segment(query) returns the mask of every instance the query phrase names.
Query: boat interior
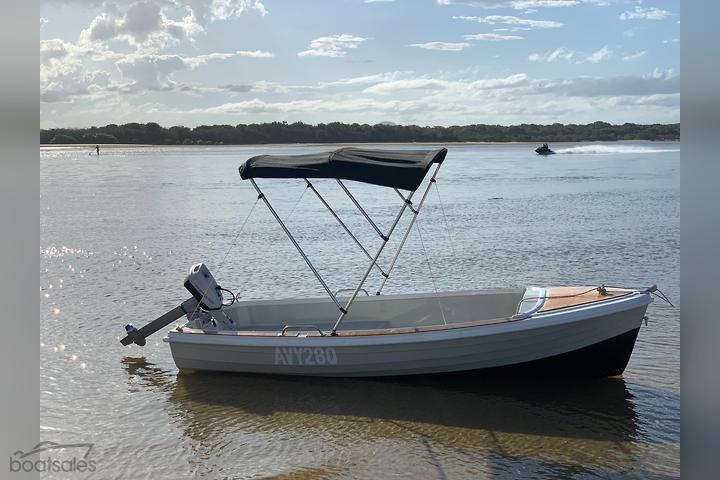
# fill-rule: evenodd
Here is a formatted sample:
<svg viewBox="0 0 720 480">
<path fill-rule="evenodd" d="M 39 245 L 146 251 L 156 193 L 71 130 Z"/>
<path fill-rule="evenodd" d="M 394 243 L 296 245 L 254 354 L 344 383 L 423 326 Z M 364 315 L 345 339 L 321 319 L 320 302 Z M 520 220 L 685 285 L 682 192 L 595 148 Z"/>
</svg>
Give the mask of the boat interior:
<svg viewBox="0 0 720 480">
<path fill-rule="evenodd" d="M 337 335 L 367 335 L 387 333 L 406 333 L 464 327 L 474 325 L 494 324 L 522 319 L 537 311 L 546 311 L 605 300 L 629 293 L 625 290 L 612 290 L 603 295 L 591 287 L 519 288 L 494 289 L 458 292 L 367 296 L 358 297 Z M 232 328 L 213 328 L 209 326 L 207 317 L 197 317 L 186 325 L 183 331 L 190 333 L 218 333 L 260 335 L 320 335 L 331 330 L 338 317 L 338 307 L 328 298 L 261 300 L 242 301 L 222 310 L 232 321 Z"/>
<path fill-rule="evenodd" d="M 523 308 L 538 301 L 523 302 L 523 296 L 534 289 L 512 288 L 459 292 L 366 296 L 358 297 L 343 323 L 343 331 L 383 330 L 440 326 L 476 321 L 499 319 L 508 319 L 518 312 L 519 303 Z M 263 300 L 238 302 L 223 311 L 232 319 L 236 330 L 259 332 L 272 332 L 276 334 L 284 329 L 288 335 L 301 331 L 314 332 L 331 330 L 338 317 L 338 308 L 328 297 L 305 299 Z M 191 321 L 187 326 L 198 328 L 201 326 Z M 340 302 L 348 299 L 339 297 Z"/>
</svg>

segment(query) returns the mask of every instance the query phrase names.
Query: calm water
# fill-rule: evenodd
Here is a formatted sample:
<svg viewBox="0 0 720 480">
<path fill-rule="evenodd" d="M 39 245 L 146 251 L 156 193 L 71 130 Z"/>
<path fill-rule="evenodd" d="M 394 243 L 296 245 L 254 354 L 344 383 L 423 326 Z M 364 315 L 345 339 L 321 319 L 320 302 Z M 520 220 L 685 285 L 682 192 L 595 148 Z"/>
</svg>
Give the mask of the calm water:
<svg viewBox="0 0 720 480">
<path fill-rule="evenodd" d="M 262 204 L 236 171 L 242 160 L 260 153 L 298 153 L 328 149 L 321 147 L 212 147 L 204 148 L 107 148 L 99 158 L 88 154 L 89 149 L 42 149 L 41 154 L 41 438 L 62 443 L 92 442 L 97 469 L 90 478 L 348 478 L 674 478 L 679 476 L 679 310 L 657 301 L 649 307 L 649 325 L 642 328 L 625 377 L 587 381 L 455 379 L 451 381 L 330 380 L 211 374 L 179 375 L 160 333 L 152 337 L 145 348 L 119 346 L 125 323 L 143 324 L 189 297 L 181 284 L 191 263 L 205 261 L 221 284 L 249 299 L 324 295 L 323 291 Z M 679 143 L 553 144 L 559 154 L 541 159 L 532 152 L 533 144 L 453 146 L 439 176 L 439 195 L 433 191 L 385 292 L 390 293 L 510 286 L 568 284 L 657 285 L 679 306 Z M 366 259 L 300 181 L 265 180 L 260 185 L 333 289 L 352 286 L 363 273 Z M 400 204 L 393 190 L 352 183 L 349 188 L 386 229 Z M 315 184 L 366 245 L 377 245 L 375 234 L 331 180 Z"/>
</svg>

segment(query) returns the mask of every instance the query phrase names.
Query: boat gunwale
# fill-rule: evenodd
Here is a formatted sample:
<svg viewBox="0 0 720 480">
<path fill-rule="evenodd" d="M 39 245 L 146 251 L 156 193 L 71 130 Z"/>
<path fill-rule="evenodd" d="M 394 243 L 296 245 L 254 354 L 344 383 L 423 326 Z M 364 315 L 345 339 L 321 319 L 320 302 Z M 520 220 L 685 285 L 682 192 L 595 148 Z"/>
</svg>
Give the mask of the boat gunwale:
<svg viewBox="0 0 720 480">
<path fill-rule="evenodd" d="M 650 300 L 644 304 L 652 302 L 649 293 L 631 290 L 627 290 L 625 293 L 605 299 L 590 301 L 585 303 L 567 306 L 544 311 L 537 311 L 529 315 L 517 315 L 492 319 L 415 327 L 404 327 L 379 329 L 351 330 L 339 331 L 334 335 L 326 334 L 322 335 L 315 331 L 294 331 L 283 334 L 277 331 L 247 330 L 206 330 L 179 326 L 169 332 L 175 336 L 180 335 L 221 337 L 230 338 L 237 337 L 294 338 L 323 338 L 376 337 L 440 332 L 515 323 L 523 321 L 538 320 L 559 315 L 565 315 L 571 312 L 597 308 L 600 305 L 612 305 L 643 296 Z M 178 338 L 172 339 L 165 337 L 163 341 L 183 341 Z"/>
</svg>

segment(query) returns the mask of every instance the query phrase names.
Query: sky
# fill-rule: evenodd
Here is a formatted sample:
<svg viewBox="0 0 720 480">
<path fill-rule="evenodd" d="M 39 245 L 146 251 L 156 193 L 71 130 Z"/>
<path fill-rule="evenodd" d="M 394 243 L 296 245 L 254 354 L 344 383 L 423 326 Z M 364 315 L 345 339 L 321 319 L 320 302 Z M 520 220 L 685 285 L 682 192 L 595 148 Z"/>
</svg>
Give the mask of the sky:
<svg viewBox="0 0 720 480">
<path fill-rule="evenodd" d="M 277 121 L 416 124 L 421 126 L 476 124 L 627 122 L 644 123 L 679 123 L 679 41 L 680 31 L 679 0 L 124 0 L 41 0 L 40 35 L 40 64 L 41 128 L 156 122 L 164 126 L 254 123 Z"/>
</svg>

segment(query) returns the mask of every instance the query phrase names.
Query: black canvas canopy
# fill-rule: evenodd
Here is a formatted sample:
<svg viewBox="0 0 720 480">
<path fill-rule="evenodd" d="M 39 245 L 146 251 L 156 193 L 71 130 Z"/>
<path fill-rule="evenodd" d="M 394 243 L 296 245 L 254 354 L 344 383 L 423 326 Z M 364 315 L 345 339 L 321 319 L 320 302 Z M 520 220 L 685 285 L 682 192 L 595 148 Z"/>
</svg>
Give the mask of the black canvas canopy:
<svg viewBox="0 0 720 480">
<path fill-rule="evenodd" d="M 350 180 L 413 191 L 418 188 L 432 164 L 443 162 L 447 153 L 447 148 L 428 150 L 379 150 L 348 147 L 327 152 L 299 155 L 263 155 L 252 157 L 239 167 L 239 171 L 242 179 L 259 178 L 333 178 Z"/>
</svg>

